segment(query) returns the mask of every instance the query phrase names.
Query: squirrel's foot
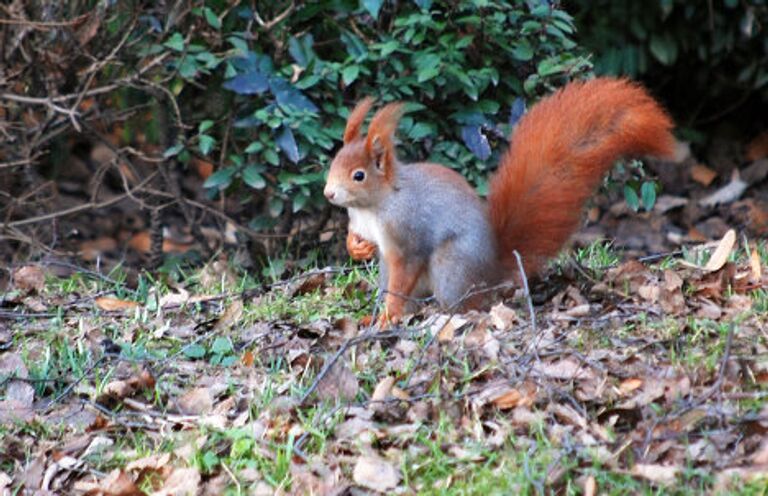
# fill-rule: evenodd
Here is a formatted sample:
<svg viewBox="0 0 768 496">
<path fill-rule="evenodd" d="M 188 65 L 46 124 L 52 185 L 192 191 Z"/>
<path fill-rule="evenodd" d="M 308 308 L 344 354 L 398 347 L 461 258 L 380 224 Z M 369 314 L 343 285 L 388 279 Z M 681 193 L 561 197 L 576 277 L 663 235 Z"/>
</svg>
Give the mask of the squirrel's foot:
<svg viewBox="0 0 768 496">
<path fill-rule="evenodd" d="M 370 260 L 374 256 L 376 249 L 376 244 L 364 239 L 356 233 L 350 231 L 347 236 L 346 245 L 349 255 L 355 260 L 361 261 L 364 260 Z"/>
</svg>

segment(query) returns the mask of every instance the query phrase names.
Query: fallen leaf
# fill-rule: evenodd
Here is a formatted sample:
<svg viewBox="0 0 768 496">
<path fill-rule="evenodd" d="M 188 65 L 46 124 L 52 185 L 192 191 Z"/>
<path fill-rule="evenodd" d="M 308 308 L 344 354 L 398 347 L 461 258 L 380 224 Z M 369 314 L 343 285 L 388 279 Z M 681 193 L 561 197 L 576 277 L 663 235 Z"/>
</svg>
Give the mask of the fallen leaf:
<svg viewBox="0 0 768 496">
<path fill-rule="evenodd" d="M 686 309 L 685 299 L 682 291 L 683 281 L 681 277 L 674 271 L 668 269 L 664 271 L 664 281 L 660 288 L 659 299 L 659 303 L 662 309 L 666 314 L 675 315 L 683 313 Z"/>
<path fill-rule="evenodd" d="M 731 203 L 740 198 L 749 185 L 747 182 L 741 179 L 738 169 L 735 168 L 730 182 L 710 195 L 699 200 L 699 205 L 706 207 L 713 207 L 717 205 Z"/>
<path fill-rule="evenodd" d="M 491 319 L 491 323 L 497 330 L 506 330 L 511 328 L 514 323 L 518 320 L 515 310 L 501 303 L 499 303 L 492 307 L 489 313 Z"/>
<path fill-rule="evenodd" d="M 689 200 L 684 197 L 679 197 L 668 195 L 660 195 L 657 199 L 654 205 L 653 210 L 658 213 L 665 213 L 671 210 L 687 205 Z"/>
<path fill-rule="evenodd" d="M 533 370 L 538 373 L 551 378 L 567 380 L 584 379 L 594 379 L 595 375 L 592 371 L 573 358 L 569 357 L 561 360 L 549 363 L 537 363 L 533 366 Z"/>
<path fill-rule="evenodd" d="M 152 496 L 176 496 L 197 495 L 199 491 L 201 476 L 198 470 L 194 468 L 176 468 L 165 481 L 163 485 L 159 490 L 154 492 Z"/>
<path fill-rule="evenodd" d="M 372 456 L 361 456 L 358 460 L 354 468 L 353 475 L 353 480 L 360 486 L 380 492 L 386 492 L 396 487 L 400 480 L 400 472 L 390 463 L 380 458 Z"/>
<path fill-rule="evenodd" d="M 666 486 L 674 483 L 680 470 L 680 467 L 670 466 L 666 466 L 658 464 L 637 464 L 632 467 L 631 474 L 650 481 L 654 483 Z"/>
<path fill-rule="evenodd" d="M 621 382 L 619 386 L 619 391 L 621 395 L 626 395 L 642 386 L 643 384 L 643 380 L 639 378 L 630 378 Z"/>
<path fill-rule="evenodd" d="M 768 466 L 762 465 L 742 468 L 740 467 L 730 468 L 720 471 L 715 478 L 715 483 L 712 490 L 712 494 L 727 494 L 731 493 L 729 490 L 735 489 L 734 485 L 739 486 L 757 480 L 768 479 Z"/>
<path fill-rule="evenodd" d="M 178 405 L 180 413 L 190 415 L 200 415 L 210 413 L 213 408 L 213 395 L 210 389 L 205 387 L 198 387 L 190 390 L 183 394 L 178 400 Z"/>
<path fill-rule="evenodd" d="M 140 305 L 136 302 L 109 297 L 99 297 L 94 300 L 97 307 L 103 310 L 108 311 L 114 311 L 130 309 L 136 308 Z"/>
<path fill-rule="evenodd" d="M 392 389 L 395 383 L 395 378 L 391 376 L 386 376 L 377 384 L 371 396 L 371 402 L 380 402 L 390 397 Z"/>
<path fill-rule="evenodd" d="M 359 390 L 359 386 L 357 378 L 344 361 L 338 360 L 326 374 L 319 383 L 317 389 L 317 395 L 322 400 L 340 401 L 352 399 L 356 396 Z"/>
<path fill-rule="evenodd" d="M 233 326 L 239 322 L 243 314 L 244 308 L 242 300 L 238 298 L 232 301 L 232 303 L 227 307 L 214 326 L 214 330 L 219 331 L 225 330 Z"/>
<path fill-rule="evenodd" d="M 86 487 L 81 486 L 81 490 L 85 490 L 85 496 L 146 496 L 146 494 L 138 488 L 130 476 L 124 471 L 119 469 L 115 469 L 100 482 L 88 490 Z"/>
<path fill-rule="evenodd" d="M 183 288 L 177 288 L 177 292 L 168 293 L 162 296 L 159 301 L 159 308 L 180 307 L 187 303 L 190 298 L 190 293 Z"/>
<path fill-rule="evenodd" d="M 437 315 L 430 326 L 430 333 L 437 336 L 438 341 L 442 343 L 447 343 L 453 341 L 456 331 L 462 327 L 468 322 L 467 319 L 454 315 Z"/>
<path fill-rule="evenodd" d="M 722 268 L 728 260 L 736 241 L 736 231 L 730 228 L 720 241 L 717 247 L 704 268 L 707 272 L 713 272 Z"/>
<path fill-rule="evenodd" d="M 759 253 L 756 248 L 757 247 L 752 247 L 750 255 L 750 261 L 751 277 L 753 281 L 758 282 L 762 281 L 762 274 L 761 261 Z"/>
<path fill-rule="evenodd" d="M 7 488 L 11 487 L 12 481 L 11 477 L 4 473 L 6 472 L 0 471 L 0 494 L 6 494 Z M 8 494 L 10 494 L 10 491 L 8 491 Z"/>
<path fill-rule="evenodd" d="M 326 272 L 319 272 L 321 273 L 316 273 L 304 278 L 291 292 L 292 297 L 310 294 L 320 289 L 325 285 L 327 278 Z"/>
<path fill-rule="evenodd" d="M 36 489 L 41 489 L 47 458 L 42 452 L 32 460 L 25 468 L 22 477 L 22 481 L 24 486 L 27 491 L 35 492 Z"/>
<path fill-rule="evenodd" d="M 746 158 L 750 161 L 754 161 L 768 157 L 768 130 L 766 130 L 757 135 L 746 147 Z"/>
<path fill-rule="evenodd" d="M 128 242 L 128 246 L 141 253 L 149 253 L 151 249 L 151 239 L 149 231 L 142 231 L 130 238 Z M 193 245 L 190 243 L 179 243 L 165 238 L 162 243 L 162 251 L 165 253 L 185 253 L 191 249 Z"/>
<path fill-rule="evenodd" d="M 585 479 L 583 491 L 584 496 L 596 496 L 597 492 L 597 483 L 595 477 L 590 475 Z"/>
<path fill-rule="evenodd" d="M 106 237 L 106 236 L 91 240 L 83 241 L 80 245 L 80 255 L 83 260 L 90 261 L 96 260 L 97 258 L 105 253 L 114 251 L 118 249 L 118 243 L 116 239 L 112 237 Z"/>
<path fill-rule="evenodd" d="M 116 380 L 109 383 L 104 387 L 103 392 L 98 401 L 103 402 L 108 398 L 119 400 L 131 396 L 140 390 L 153 388 L 155 384 L 155 379 L 148 370 L 142 370 L 139 374 L 124 380 Z"/>
<path fill-rule="evenodd" d="M 13 272 L 13 282 L 15 287 L 26 293 L 36 292 L 39 293 L 44 289 L 45 283 L 45 276 L 43 271 L 40 267 L 31 265 L 21 267 Z"/>
<path fill-rule="evenodd" d="M 709 186 L 712 182 L 717 176 L 717 172 L 710 168 L 702 164 L 695 164 L 691 169 L 691 178 L 695 181 L 704 186 Z"/>
</svg>

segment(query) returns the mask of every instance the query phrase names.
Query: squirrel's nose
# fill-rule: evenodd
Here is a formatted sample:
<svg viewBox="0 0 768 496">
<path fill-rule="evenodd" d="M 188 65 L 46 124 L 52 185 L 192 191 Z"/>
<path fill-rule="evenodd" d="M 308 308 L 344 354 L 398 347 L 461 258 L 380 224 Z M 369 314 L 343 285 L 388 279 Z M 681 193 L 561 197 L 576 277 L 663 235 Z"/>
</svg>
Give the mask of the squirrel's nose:
<svg viewBox="0 0 768 496">
<path fill-rule="evenodd" d="M 333 200 L 336 194 L 333 190 L 329 189 L 326 188 L 324 191 L 324 196 L 329 200 Z"/>
</svg>

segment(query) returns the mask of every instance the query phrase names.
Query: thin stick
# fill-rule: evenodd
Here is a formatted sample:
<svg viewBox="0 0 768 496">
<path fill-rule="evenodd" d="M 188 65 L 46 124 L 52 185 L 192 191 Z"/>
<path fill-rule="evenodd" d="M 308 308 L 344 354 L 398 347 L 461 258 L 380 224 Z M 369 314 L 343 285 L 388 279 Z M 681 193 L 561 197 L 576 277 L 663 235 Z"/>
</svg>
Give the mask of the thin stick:
<svg viewBox="0 0 768 496">
<path fill-rule="evenodd" d="M 535 313 L 531 295 L 528 282 L 527 276 L 525 272 L 522 260 L 518 251 L 514 250 L 513 252 L 515 256 L 522 281 L 525 292 L 530 318 L 532 330 L 535 335 L 537 331 L 537 327 Z"/>
</svg>

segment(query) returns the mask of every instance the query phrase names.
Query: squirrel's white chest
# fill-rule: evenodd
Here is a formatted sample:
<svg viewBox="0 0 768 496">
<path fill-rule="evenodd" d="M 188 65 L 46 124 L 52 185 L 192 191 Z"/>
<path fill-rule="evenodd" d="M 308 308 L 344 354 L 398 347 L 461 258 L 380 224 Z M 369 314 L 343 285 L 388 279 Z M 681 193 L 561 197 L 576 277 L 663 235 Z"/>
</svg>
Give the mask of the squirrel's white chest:
<svg viewBox="0 0 768 496">
<path fill-rule="evenodd" d="M 370 209 L 348 208 L 348 213 L 350 220 L 350 229 L 365 239 L 373 242 L 377 245 L 379 252 L 382 257 L 387 253 L 392 244 L 384 229 L 382 224 L 378 218 Z"/>
</svg>

